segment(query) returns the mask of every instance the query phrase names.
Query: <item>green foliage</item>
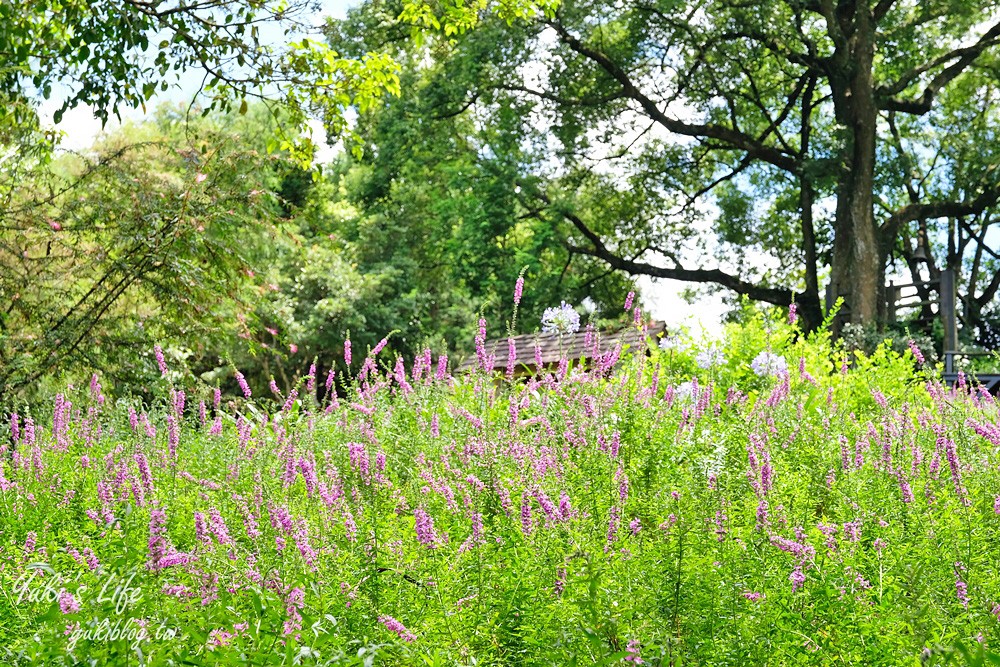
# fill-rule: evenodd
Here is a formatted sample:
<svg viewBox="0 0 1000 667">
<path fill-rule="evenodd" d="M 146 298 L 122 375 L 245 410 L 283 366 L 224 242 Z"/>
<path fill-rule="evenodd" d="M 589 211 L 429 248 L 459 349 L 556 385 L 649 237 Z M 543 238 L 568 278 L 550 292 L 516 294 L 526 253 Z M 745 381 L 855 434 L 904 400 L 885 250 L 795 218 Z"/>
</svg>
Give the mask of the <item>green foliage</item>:
<svg viewBox="0 0 1000 667">
<path fill-rule="evenodd" d="M 5 175 L 2 244 L 0 248 L 0 294 L 8 306 L 0 317 L 0 379 L 5 397 L 28 400 L 39 391 L 38 382 L 68 372 L 72 378 L 99 366 L 118 382 L 140 392 L 151 368 L 135 351 L 151 349 L 151 341 L 182 338 L 201 350 L 235 338 L 241 309 L 246 310 L 252 298 L 250 274 L 265 250 L 280 209 L 270 191 L 280 159 L 249 147 L 237 127 L 223 128 L 204 123 L 198 129 L 185 125 L 176 113 L 165 109 L 157 123 L 129 127 L 105 139 L 89 153 L 67 154 L 51 162 L 38 162 L 29 155 L 14 163 Z"/>
<path fill-rule="evenodd" d="M 0 112 L 0 141 L 7 145 L 18 129 L 36 124 L 34 105 L 38 98 L 63 97 L 53 117 L 57 125 L 66 111 L 86 103 L 104 123 L 125 108 L 141 108 L 187 73 L 200 70 L 205 75 L 200 91 L 210 98 L 209 110 L 247 112 L 249 100 L 278 100 L 292 129 L 303 127 L 309 116 L 322 118 L 331 132 L 341 134 L 346 128 L 343 112 L 351 104 L 369 108 L 386 94 L 399 94 L 395 65 L 389 57 L 373 52 L 356 59 L 341 58 L 324 44 L 304 34 L 316 8 L 309 2 L 226 0 L 164 5 L 133 0 L 94 3 L 84 0 L 38 1 L 22 7 L 8 3 L 0 6 L 0 51 L 7 55 L 0 70 L 0 94 L 7 103 Z M 312 146 L 306 141 L 292 142 L 293 130 L 278 144 L 306 165 L 312 158 Z M 284 35 L 284 43 L 277 42 L 271 32 Z"/>
</svg>

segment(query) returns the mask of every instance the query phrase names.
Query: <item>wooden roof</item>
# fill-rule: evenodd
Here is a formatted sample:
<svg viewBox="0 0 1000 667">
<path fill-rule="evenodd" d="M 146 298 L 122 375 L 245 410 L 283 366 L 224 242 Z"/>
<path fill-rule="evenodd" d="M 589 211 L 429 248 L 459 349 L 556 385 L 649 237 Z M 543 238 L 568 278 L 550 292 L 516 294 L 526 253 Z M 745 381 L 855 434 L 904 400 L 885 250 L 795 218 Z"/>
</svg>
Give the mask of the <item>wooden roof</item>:
<svg viewBox="0 0 1000 667">
<path fill-rule="evenodd" d="M 515 344 L 518 368 L 527 367 L 533 369 L 535 365 L 535 351 L 536 343 L 540 351 L 543 366 L 558 364 L 564 356 L 573 361 L 589 359 L 593 356 L 593 343 L 586 345 L 588 335 L 584 329 L 575 333 L 562 335 L 541 333 L 516 335 L 512 338 Z M 633 351 L 643 343 L 643 331 L 631 326 L 622 329 L 597 331 L 593 335 L 597 337 L 599 355 L 612 350 L 619 344 L 630 347 Z M 506 368 L 508 356 L 508 338 L 488 340 L 485 345 L 486 353 L 494 356 L 493 370 L 501 370 Z M 666 328 L 665 323 L 661 321 L 648 322 L 645 328 L 645 339 L 653 345 Z M 469 371 L 477 365 L 477 359 L 474 354 L 463 360 L 457 370 L 461 372 Z"/>
</svg>

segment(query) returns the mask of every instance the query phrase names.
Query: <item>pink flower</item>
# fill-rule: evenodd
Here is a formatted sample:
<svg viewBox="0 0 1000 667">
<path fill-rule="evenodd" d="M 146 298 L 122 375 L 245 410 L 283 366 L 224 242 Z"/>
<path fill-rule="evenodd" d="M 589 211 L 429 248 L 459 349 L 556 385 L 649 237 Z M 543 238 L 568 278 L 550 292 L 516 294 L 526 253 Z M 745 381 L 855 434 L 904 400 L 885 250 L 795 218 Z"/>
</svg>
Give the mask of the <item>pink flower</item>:
<svg viewBox="0 0 1000 667">
<path fill-rule="evenodd" d="M 378 619 L 387 629 L 396 634 L 405 642 L 410 643 L 416 640 L 416 636 L 412 633 L 399 621 L 392 616 L 382 615 Z"/>
<path fill-rule="evenodd" d="M 627 656 L 624 659 L 625 662 L 630 662 L 636 664 L 641 664 L 643 661 L 639 653 L 640 644 L 638 640 L 633 639 L 628 642 L 626 649 Z"/>
<path fill-rule="evenodd" d="M 165 361 L 164 354 L 162 349 L 159 345 L 155 345 L 154 348 L 155 357 L 162 375 L 163 377 L 167 376 L 168 372 L 168 368 Z"/>
<path fill-rule="evenodd" d="M 235 377 L 240 387 L 244 394 L 245 398 L 250 398 L 252 394 L 251 395 L 251 390 L 244 376 L 241 372 L 237 371 L 235 373 Z"/>
<path fill-rule="evenodd" d="M 79 603 L 71 593 L 70 593 L 64 589 L 60 591 L 58 599 L 61 612 L 65 614 L 75 613 L 79 611 L 80 607 Z"/>
<path fill-rule="evenodd" d="M 196 174 L 195 181 L 196 183 L 200 183 L 204 182 L 207 178 L 207 175 L 200 172 Z"/>
</svg>

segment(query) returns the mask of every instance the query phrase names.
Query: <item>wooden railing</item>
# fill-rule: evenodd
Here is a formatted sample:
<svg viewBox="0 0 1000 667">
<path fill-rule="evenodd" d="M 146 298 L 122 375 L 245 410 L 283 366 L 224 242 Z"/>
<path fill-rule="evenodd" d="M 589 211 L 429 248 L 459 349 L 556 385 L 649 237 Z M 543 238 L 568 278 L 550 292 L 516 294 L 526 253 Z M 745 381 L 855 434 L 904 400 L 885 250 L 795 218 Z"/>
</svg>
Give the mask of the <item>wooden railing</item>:
<svg viewBox="0 0 1000 667">
<path fill-rule="evenodd" d="M 991 357 L 991 352 L 963 352 L 958 349 L 957 295 L 955 273 L 950 268 L 939 272 L 939 278 L 900 284 L 889 282 L 886 288 L 886 314 L 889 322 L 896 322 L 899 309 L 908 308 L 937 307 L 937 312 L 931 316 L 935 319 L 940 319 L 944 333 L 943 357 L 945 366 L 944 375 L 945 381 L 952 384 L 958 381 L 958 374 L 955 367 L 956 357 Z M 976 378 L 985 388 L 994 393 L 1000 389 L 1000 373 L 996 374 L 976 374 Z M 831 286 L 827 286 L 826 303 L 828 309 L 832 306 L 833 298 Z M 904 296 L 902 292 L 907 288 L 917 288 L 917 293 Z M 928 295 L 936 294 L 937 297 L 922 298 L 921 293 Z"/>
</svg>

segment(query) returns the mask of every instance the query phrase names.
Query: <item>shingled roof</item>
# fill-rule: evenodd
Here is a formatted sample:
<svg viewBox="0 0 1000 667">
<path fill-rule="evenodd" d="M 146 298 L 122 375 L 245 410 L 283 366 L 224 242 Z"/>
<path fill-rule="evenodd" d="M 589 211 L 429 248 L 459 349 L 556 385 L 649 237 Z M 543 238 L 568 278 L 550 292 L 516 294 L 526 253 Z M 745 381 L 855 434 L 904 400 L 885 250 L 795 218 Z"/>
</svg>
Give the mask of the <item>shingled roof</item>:
<svg viewBox="0 0 1000 667">
<path fill-rule="evenodd" d="M 542 366 L 556 365 L 564 356 L 571 361 L 586 360 L 592 358 L 594 349 L 593 343 L 587 346 L 588 333 L 582 330 L 575 333 L 562 335 L 539 333 L 513 336 L 519 373 L 526 371 L 535 372 L 536 344 L 540 350 Z M 634 351 L 643 344 L 643 331 L 631 326 L 622 329 L 597 331 L 598 353 L 602 354 L 612 350 L 619 344 L 630 347 Z M 485 345 L 486 354 L 494 356 L 493 370 L 501 370 L 506 368 L 508 353 L 508 338 L 488 340 Z M 663 321 L 652 321 L 645 326 L 645 339 L 655 344 L 656 339 L 667 329 Z M 465 359 L 458 368 L 459 373 L 469 371 L 477 365 L 477 358 L 473 355 Z"/>
</svg>

